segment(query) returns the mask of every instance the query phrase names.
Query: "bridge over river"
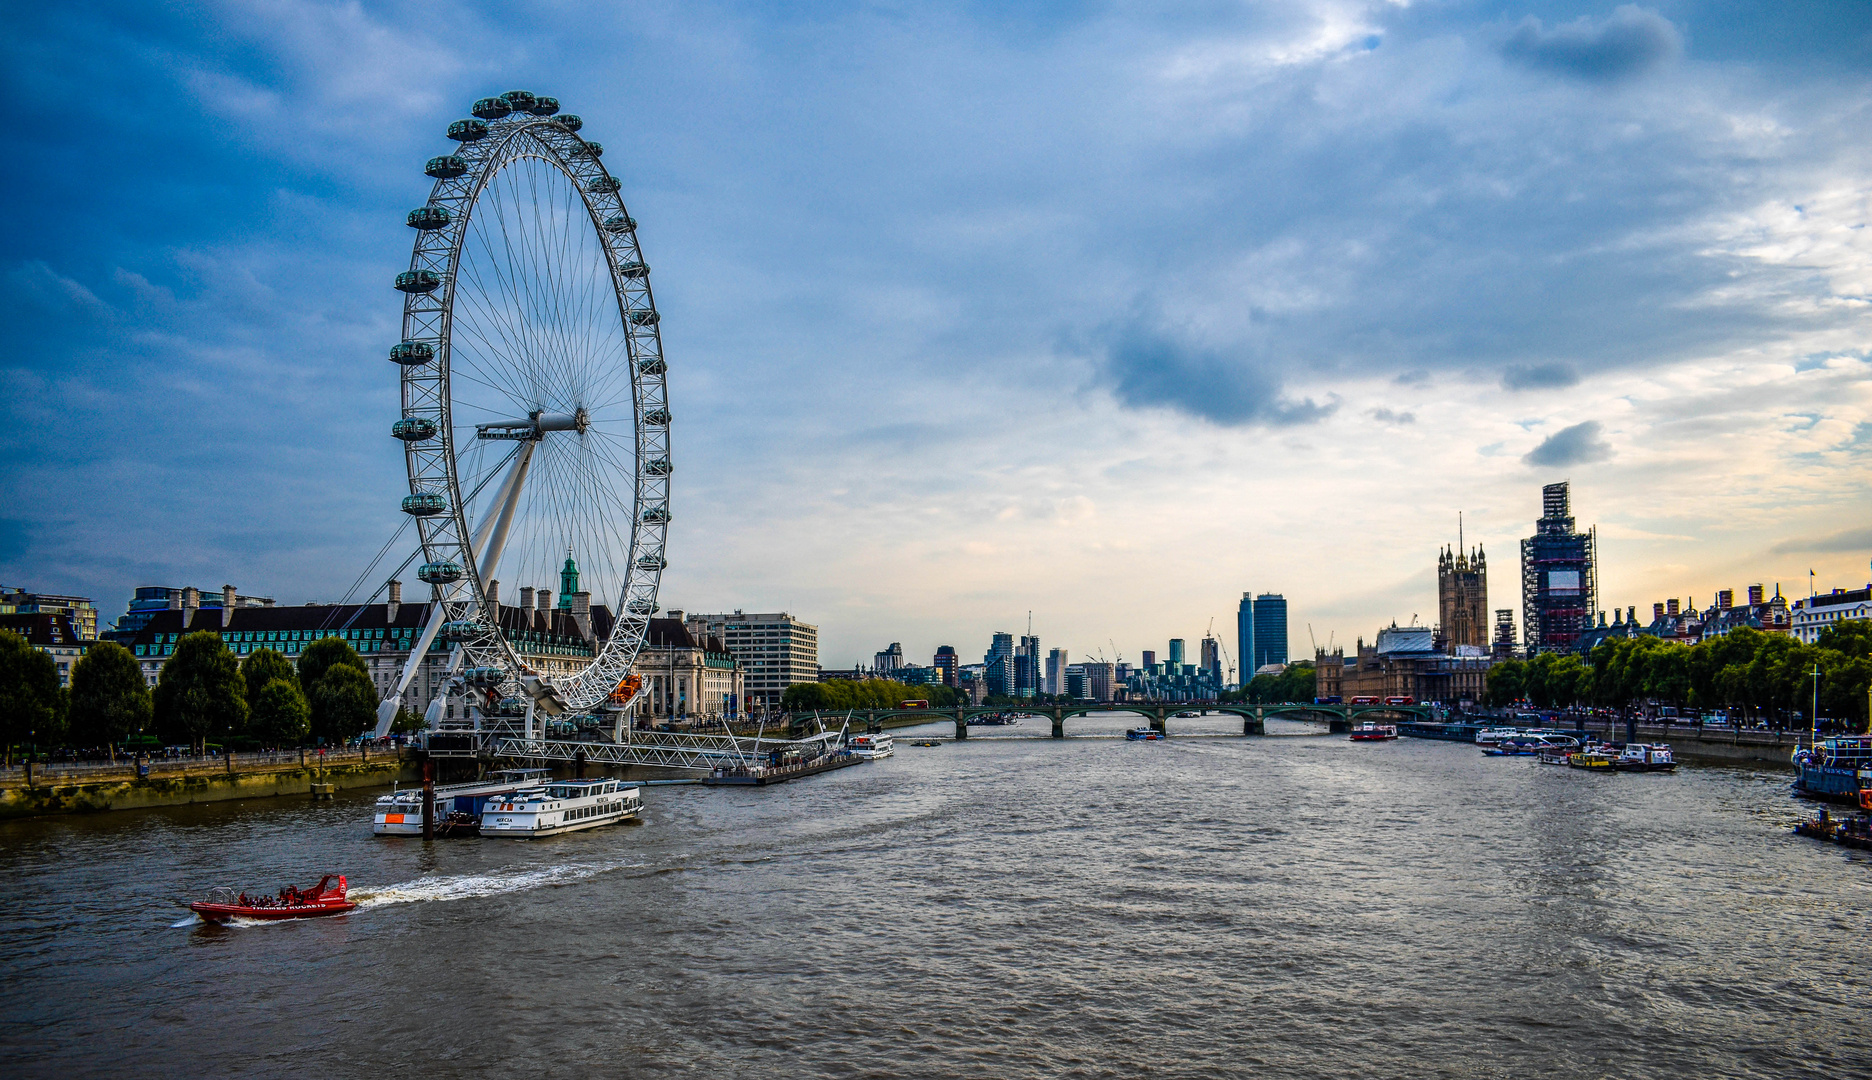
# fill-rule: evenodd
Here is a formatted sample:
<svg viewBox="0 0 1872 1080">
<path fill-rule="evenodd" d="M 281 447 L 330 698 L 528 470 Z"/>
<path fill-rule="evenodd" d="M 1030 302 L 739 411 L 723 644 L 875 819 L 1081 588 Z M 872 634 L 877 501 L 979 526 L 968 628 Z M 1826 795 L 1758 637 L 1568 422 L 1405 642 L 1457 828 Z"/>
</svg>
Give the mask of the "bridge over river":
<svg viewBox="0 0 1872 1080">
<path fill-rule="evenodd" d="M 1278 716 L 1326 723 L 1330 732 L 1346 733 L 1361 719 L 1387 719 L 1405 722 L 1422 722 L 1434 719 L 1430 707 L 1421 705 L 1339 704 L 1145 703 L 1083 703 L 1074 705 L 982 706 L 975 707 L 855 710 L 848 714 L 854 722 L 862 720 L 868 731 L 877 732 L 887 728 L 920 725 L 951 718 L 955 725 L 955 739 L 968 739 L 969 719 L 993 715 L 1019 715 L 1051 719 L 1053 738 L 1065 738 L 1068 718 L 1108 714 L 1135 714 L 1144 717 L 1152 728 L 1167 733 L 1178 712 L 1235 715 L 1243 720 L 1243 735 L 1264 735 L 1266 718 Z M 796 731 L 809 729 L 818 721 L 833 723 L 847 714 L 820 712 L 789 713 L 792 728 Z"/>
<path fill-rule="evenodd" d="M 1008 707 L 1004 706 L 800 712 L 787 714 L 788 739 L 759 739 L 722 733 L 696 733 L 627 729 L 621 741 L 558 740 L 493 732 L 432 732 L 425 743 L 430 758 L 510 759 L 618 766 L 637 765 L 706 772 L 725 764 L 735 764 L 815 732 L 850 724 L 869 732 L 947 721 L 953 722 L 956 740 L 967 740 L 971 718 L 995 715 L 1016 715 L 1049 718 L 1052 738 L 1065 739 L 1067 720 L 1094 715 L 1129 714 L 1142 716 L 1152 728 L 1168 734 L 1176 713 L 1226 714 L 1242 718 L 1244 736 L 1265 735 L 1265 720 L 1273 715 L 1325 723 L 1331 733 L 1346 733 L 1362 718 L 1428 722 L 1433 716 L 1430 707 L 1420 705 L 1115 703 L 1084 703 L 1073 705 Z"/>
</svg>

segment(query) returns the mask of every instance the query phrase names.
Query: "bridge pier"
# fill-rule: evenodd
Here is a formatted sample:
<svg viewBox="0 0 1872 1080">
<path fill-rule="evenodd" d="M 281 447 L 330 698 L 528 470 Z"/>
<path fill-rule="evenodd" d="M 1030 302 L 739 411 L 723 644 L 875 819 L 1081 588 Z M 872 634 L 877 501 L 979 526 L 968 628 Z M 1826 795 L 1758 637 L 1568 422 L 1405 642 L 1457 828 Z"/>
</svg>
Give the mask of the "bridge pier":
<svg viewBox="0 0 1872 1080">
<path fill-rule="evenodd" d="M 1258 716 L 1244 716 L 1244 736 L 1266 735 L 1264 719 Z"/>
<path fill-rule="evenodd" d="M 962 710 L 958 709 L 955 720 L 955 740 L 962 741 L 968 739 L 968 729 L 965 716 Z"/>
<path fill-rule="evenodd" d="M 1328 719 L 1328 729 L 1330 734 L 1346 734 L 1353 730 L 1350 709 L 1341 709 L 1336 717 Z"/>
<path fill-rule="evenodd" d="M 1150 718 L 1149 723 L 1150 727 L 1159 732 L 1167 735 L 1166 715 L 1164 708 L 1158 708 L 1154 717 Z"/>
<path fill-rule="evenodd" d="M 1051 737 L 1055 739 L 1065 739 L 1065 734 L 1063 710 L 1056 709 L 1051 721 Z"/>
<path fill-rule="evenodd" d="M 883 730 L 883 723 L 877 718 L 876 711 L 872 710 L 867 712 L 866 719 L 866 732 L 869 734 L 880 734 Z"/>
</svg>

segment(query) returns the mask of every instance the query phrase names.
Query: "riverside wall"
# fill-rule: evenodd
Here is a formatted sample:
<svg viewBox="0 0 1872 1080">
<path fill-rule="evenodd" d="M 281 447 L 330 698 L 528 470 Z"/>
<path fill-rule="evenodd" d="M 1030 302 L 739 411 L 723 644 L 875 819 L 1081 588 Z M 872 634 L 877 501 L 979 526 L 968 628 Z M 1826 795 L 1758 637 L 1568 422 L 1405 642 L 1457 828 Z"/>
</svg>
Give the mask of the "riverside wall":
<svg viewBox="0 0 1872 1080">
<path fill-rule="evenodd" d="M 27 784 L 22 776 L 0 782 L 0 819 L 119 810 L 266 797 L 295 796 L 309 799 L 314 784 L 327 784 L 338 790 L 385 786 L 395 782 L 416 782 L 421 778 L 417 764 L 388 754 L 371 760 L 300 766 L 295 764 L 228 771 L 211 767 L 139 778 L 134 773 L 81 779 L 43 778 Z"/>
</svg>

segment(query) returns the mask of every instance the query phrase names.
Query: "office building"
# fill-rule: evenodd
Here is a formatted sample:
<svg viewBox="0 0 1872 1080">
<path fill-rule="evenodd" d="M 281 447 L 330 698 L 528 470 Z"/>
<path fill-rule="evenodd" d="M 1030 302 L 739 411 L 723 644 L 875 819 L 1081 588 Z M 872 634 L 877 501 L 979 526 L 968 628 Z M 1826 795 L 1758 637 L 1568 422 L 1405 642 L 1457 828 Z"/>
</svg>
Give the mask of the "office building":
<svg viewBox="0 0 1872 1080">
<path fill-rule="evenodd" d="M 1093 662 L 1083 664 L 1087 685 L 1089 700 L 1104 702 L 1113 700 L 1115 685 L 1115 671 L 1114 664 L 1110 662 Z"/>
<path fill-rule="evenodd" d="M 1020 640 L 1016 653 L 1016 697 L 1034 698 L 1040 691 L 1041 662 L 1040 641 L 1037 636 L 1023 635 Z"/>
<path fill-rule="evenodd" d="M 203 630 L 216 633 L 239 659 L 265 648 L 295 660 L 311 644 L 326 637 L 343 639 L 362 657 L 381 697 L 390 695 L 428 620 L 428 603 L 402 603 L 401 583 L 391 582 L 385 604 L 238 606 L 234 586 L 225 586 L 220 605 L 208 606 L 193 587 L 181 589 L 177 606 L 153 612 L 127 644 L 152 687 L 184 635 Z M 552 609 L 544 600 L 552 591 L 540 589 L 541 602 L 518 607 L 495 602 L 498 622 L 505 637 L 530 669 L 554 676 L 570 676 L 591 663 L 596 645 L 610 635 L 614 618 L 604 605 L 590 606 L 588 594 L 575 594 L 573 609 Z M 451 646 L 437 635 L 401 704 L 421 714 L 446 686 Z M 444 717 L 461 718 L 463 708 L 458 700 Z M 534 589 L 521 589 L 523 600 L 533 601 Z"/>
<path fill-rule="evenodd" d="M 1574 649 L 1580 636 L 1592 627 L 1592 612 L 1596 610 L 1596 530 L 1578 532 L 1570 509 L 1569 484 L 1563 482 L 1542 487 L 1542 512 L 1535 534 L 1521 542 L 1523 623 L 1527 655 L 1531 657 L 1544 652 L 1565 652 Z"/>
<path fill-rule="evenodd" d="M 1242 668 L 1241 684 L 1245 686 L 1251 679 L 1254 666 L 1253 635 L 1253 601 L 1251 592 L 1243 592 L 1237 613 L 1237 628 L 1238 646 L 1236 657 Z"/>
<path fill-rule="evenodd" d="M 1863 588 L 1850 590 L 1834 589 L 1830 592 L 1795 601 L 1789 627 L 1794 637 L 1804 643 L 1811 644 L 1817 641 L 1822 631 L 1839 622 L 1872 619 L 1872 583 Z M 1755 599 L 1750 608 L 1766 609 L 1768 605 Z M 1760 596 L 1761 586 L 1751 587 L 1751 598 Z"/>
<path fill-rule="evenodd" d="M 186 595 L 192 595 L 196 607 L 219 611 L 227 595 L 226 586 L 219 592 L 206 592 L 194 587 L 141 586 L 136 588 L 124 614 L 120 616 L 114 628 L 103 632 L 102 637 L 129 646 L 135 639 L 137 633 L 160 611 L 182 609 Z M 233 607 L 271 607 L 276 602 L 271 598 L 239 594 L 235 591 Z"/>
<path fill-rule="evenodd" d="M 71 669 L 90 643 L 79 636 L 68 615 L 51 612 L 23 612 L 0 612 L 0 628 L 21 635 L 31 647 L 50 656 L 55 663 L 60 686 L 69 687 Z"/>
<path fill-rule="evenodd" d="M 992 637 L 991 649 L 984 655 L 984 683 L 987 695 L 1013 697 L 1015 692 L 1015 647 L 1013 635 L 1005 632 L 995 632 Z"/>
<path fill-rule="evenodd" d="M 1045 694 L 1056 696 L 1066 693 L 1064 686 L 1065 672 L 1069 664 L 1066 650 L 1055 648 L 1048 651 L 1045 673 Z"/>
<path fill-rule="evenodd" d="M 1064 670 L 1062 693 L 1071 700 L 1092 700 L 1089 682 L 1085 665 L 1068 665 Z"/>
<path fill-rule="evenodd" d="M 785 612 L 753 614 L 736 611 L 730 614 L 690 615 L 689 620 L 700 620 L 706 634 L 720 639 L 741 666 L 743 672 L 748 709 L 779 708 L 782 694 L 789 685 L 817 682 L 818 664 L 817 626 L 803 622 Z"/>
<path fill-rule="evenodd" d="M 1175 638 L 1169 640 L 1167 651 L 1167 663 L 1172 673 L 1179 672 L 1185 661 L 1185 639 Z"/>
<path fill-rule="evenodd" d="M 78 635 L 79 640 L 89 642 L 98 638 L 97 610 L 90 598 L 55 594 L 29 592 L 25 590 L 0 586 L 0 614 L 62 616 L 70 631 Z"/>
<path fill-rule="evenodd" d="M 887 648 L 876 653 L 874 657 L 873 671 L 879 676 L 885 678 L 895 678 L 895 672 L 904 665 L 904 655 L 901 643 L 893 642 Z"/>
<path fill-rule="evenodd" d="M 958 664 L 958 656 L 953 646 L 943 645 L 936 648 L 932 666 L 940 672 L 942 685 L 953 687 L 957 686 Z"/>
<path fill-rule="evenodd" d="M 1283 594 L 1261 593 L 1256 596 L 1253 603 L 1251 651 L 1247 654 L 1253 662 L 1244 661 L 1244 671 L 1257 671 L 1271 664 L 1285 665 L 1288 661 L 1288 629 L 1287 604 Z"/>
</svg>

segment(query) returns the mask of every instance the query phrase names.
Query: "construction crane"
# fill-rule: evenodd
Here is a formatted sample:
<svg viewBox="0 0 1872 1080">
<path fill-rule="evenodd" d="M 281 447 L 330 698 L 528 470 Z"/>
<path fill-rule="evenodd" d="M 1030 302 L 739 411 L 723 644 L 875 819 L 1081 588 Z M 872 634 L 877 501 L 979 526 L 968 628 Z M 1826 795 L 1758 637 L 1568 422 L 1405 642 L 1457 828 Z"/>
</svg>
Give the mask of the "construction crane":
<svg viewBox="0 0 1872 1080">
<path fill-rule="evenodd" d="M 1235 681 L 1235 666 L 1223 640 L 1215 636 L 1213 630 L 1214 617 L 1212 615 L 1205 637 L 1215 641 L 1225 665 L 1226 675 L 1224 686 Z"/>
</svg>

